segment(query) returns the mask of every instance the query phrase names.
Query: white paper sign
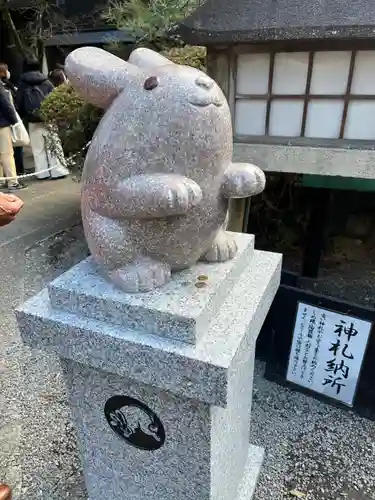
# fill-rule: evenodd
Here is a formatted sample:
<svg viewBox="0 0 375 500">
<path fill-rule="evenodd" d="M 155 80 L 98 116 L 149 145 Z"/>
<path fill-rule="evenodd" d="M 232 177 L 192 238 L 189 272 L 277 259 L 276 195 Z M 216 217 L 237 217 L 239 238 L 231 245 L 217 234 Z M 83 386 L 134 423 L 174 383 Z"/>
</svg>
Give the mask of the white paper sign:
<svg viewBox="0 0 375 500">
<path fill-rule="evenodd" d="M 287 375 L 287 380 L 294 383 L 339 401 L 347 405 L 352 406 L 363 360 L 372 324 L 370 322 L 299 302 Z"/>
</svg>

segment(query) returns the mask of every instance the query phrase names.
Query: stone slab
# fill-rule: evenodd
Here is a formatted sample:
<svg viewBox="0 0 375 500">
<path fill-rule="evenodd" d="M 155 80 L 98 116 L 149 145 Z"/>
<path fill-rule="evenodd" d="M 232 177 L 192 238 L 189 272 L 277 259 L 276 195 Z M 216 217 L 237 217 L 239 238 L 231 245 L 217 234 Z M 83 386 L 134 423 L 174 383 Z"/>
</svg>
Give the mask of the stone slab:
<svg viewBox="0 0 375 500">
<path fill-rule="evenodd" d="M 264 449 L 250 444 L 249 449 L 248 458 L 245 469 L 242 482 L 241 482 L 236 500 L 248 500 L 252 499 L 255 491 L 256 486 L 264 459 Z"/>
<path fill-rule="evenodd" d="M 233 373 L 232 396 L 226 409 L 217 409 L 205 403 L 175 395 L 132 380 L 63 359 L 62 364 L 71 404 L 73 418 L 78 431 L 87 487 L 91 500 L 100 500 L 104 497 L 108 500 L 174 500 L 178 498 L 182 500 L 237 500 L 237 492 L 243 500 L 251 498 L 243 496 L 254 489 L 263 457 L 263 450 L 249 445 L 249 425 L 251 409 L 246 400 L 251 400 L 251 387 L 248 392 L 246 380 L 239 381 L 237 376 Z M 105 403 L 115 395 L 130 397 L 146 405 L 160 420 L 165 431 L 165 443 L 155 451 L 136 448 L 115 433 L 107 422 L 104 412 Z M 129 427 L 138 422 L 145 431 L 150 418 L 126 405 L 123 409 Z M 233 391 L 237 390 L 246 391 L 244 404 Z M 245 367 L 246 375 L 253 370 L 253 359 Z M 224 463 L 217 459 L 219 448 L 225 458 Z"/>
<path fill-rule="evenodd" d="M 227 400 L 228 371 L 235 355 L 253 345 L 271 305 L 279 284 L 281 268 L 281 255 L 264 252 L 254 251 L 253 259 L 243 271 L 237 283 L 222 305 L 218 313 L 207 329 L 206 333 L 196 345 L 184 343 L 151 335 L 141 334 L 135 330 L 84 317 L 52 308 L 46 289 L 28 301 L 16 311 L 17 319 L 23 340 L 29 346 L 47 351 L 69 359 L 111 372 L 182 395 L 219 406 L 226 407 Z"/>
<path fill-rule="evenodd" d="M 256 162 L 264 171 L 320 175 L 327 176 L 337 176 L 350 177 L 358 179 L 375 179 L 375 171 L 374 167 L 375 159 L 375 152 L 372 146 L 373 145 L 359 149 L 353 145 L 348 149 L 335 147 L 334 143 L 331 147 L 302 146 L 266 144 L 244 143 L 236 142 L 234 145 L 234 157 L 236 161 L 241 161 Z"/>
<path fill-rule="evenodd" d="M 178 396 L 144 384 L 139 384 L 129 379 L 67 361 L 62 363 L 67 384 L 73 419 L 78 432 L 86 485 L 91 500 L 145 500 L 174 500 L 178 498 L 186 500 L 210 500 L 210 405 Z M 153 451 L 135 448 L 114 432 L 109 425 L 104 414 L 105 402 L 114 395 L 123 395 L 131 397 L 145 404 L 158 416 L 165 430 L 165 443 L 160 449 Z M 130 411 L 126 416 L 128 425 L 132 426 L 133 421 L 140 421 L 142 428 L 147 429 L 147 418 Z"/>
<path fill-rule="evenodd" d="M 140 294 L 127 294 L 105 280 L 100 274 L 92 258 L 88 258 L 50 284 L 49 291 L 51 304 L 54 308 L 96 319 L 108 323 L 134 329 L 140 332 L 178 340 L 194 344 L 207 330 L 209 324 L 218 312 L 223 301 L 234 285 L 243 269 L 252 258 L 254 246 L 254 239 L 253 235 L 237 234 L 236 239 L 239 254 L 232 260 L 224 263 L 215 264 L 199 263 L 192 268 L 174 274 L 171 282 L 159 289 Z M 200 289 L 196 287 L 200 276 L 209 277 Z"/>
<path fill-rule="evenodd" d="M 246 465 L 245 472 L 237 495 L 234 500 L 249 500 L 253 497 L 261 469 L 264 459 L 264 449 L 253 445 L 249 445 L 248 461 Z M 95 499 L 90 497 L 88 500 L 93 500 Z M 216 498 L 211 499 L 214 500 L 221 500 Z"/>
<path fill-rule="evenodd" d="M 258 479 L 260 474 L 264 459 L 264 449 L 253 445 L 249 445 L 249 453 L 248 460 L 242 482 L 239 489 L 238 493 L 233 500 L 251 500 L 255 492 L 256 487 Z M 220 500 L 222 499 L 212 497 L 214 498 L 211 500 Z M 94 500 L 94 498 L 89 497 L 89 500 Z"/>
</svg>

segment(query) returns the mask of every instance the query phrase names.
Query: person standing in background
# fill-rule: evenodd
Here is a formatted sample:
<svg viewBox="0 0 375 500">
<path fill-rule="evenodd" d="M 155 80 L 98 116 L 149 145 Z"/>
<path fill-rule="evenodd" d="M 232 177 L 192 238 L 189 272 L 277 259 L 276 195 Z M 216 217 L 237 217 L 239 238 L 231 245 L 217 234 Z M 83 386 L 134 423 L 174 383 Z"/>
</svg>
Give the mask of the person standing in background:
<svg viewBox="0 0 375 500">
<path fill-rule="evenodd" d="M 68 82 L 67 78 L 63 70 L 61 69 L 56 69 L 52 71 L 51 70 L 49 77 L 54 87 L 57 87 L 64 84 Z"/>
<path fill-rule="evenodd" d="M 7 177 L 8 181 L 3 183 L 4 188 L 7 184 L 7 189 L 10 191 L 23 189 L 25 187 L 18 183 L 14 155 L 11 130 L 11 127 L 17 123 L 17 117 L 10 93 L 5 87 L 4 81 L 7 75 L 6 69 L 6 65 L 0 63 L 0 177 Z"/>
<path fill-rule="evenodd" d="M 6 77 L 2 78 L 4 85 L 5 89 L 11 93 L 14 103 L 16 98 L 17 87 L 11 82 L 10 78 L 11 76 L 7 64 L 0 64 L 0 75 L 6 73 Z M 25 174 L 24 164 L 23 157 L 23 147 L 14 147 L 14 156 L 16 167 L 16 171 L 18 176 Z M 23 181 L 19 183 L 23 185 Z"/>
<path fill-rule="evenodd" d="M 24 72 L 21 76 L 16 97 L 16 106 L 21 118 L 25 120 L 28 124 L 30 139 L 35 165 L 35 170 L 38 179 L 45 179 L 50 178 L 54 179 L 66 177 L 69 173 L 59 137 L 58 135 L 47 128 L 40 115 L 40 108 L 43 101 L 54 89 L 52 84 L 45 75 L 40 72 L 38 61 L 30 60 L 24 62 Z M 53 151 L 47 148 L 46 139 L 50 138 L 53 143 Z"/>
</svg>

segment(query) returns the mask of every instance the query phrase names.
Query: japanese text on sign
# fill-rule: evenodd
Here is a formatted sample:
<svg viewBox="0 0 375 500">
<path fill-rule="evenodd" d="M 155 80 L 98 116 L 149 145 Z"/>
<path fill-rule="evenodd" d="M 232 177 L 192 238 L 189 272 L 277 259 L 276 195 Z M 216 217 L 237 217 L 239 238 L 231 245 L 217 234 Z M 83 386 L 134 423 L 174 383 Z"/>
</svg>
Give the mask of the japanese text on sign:
<svg viewBox="0 0 375 500">
<path fill-rule="evenodd" d="M 337 400 L 347 405 L 352 406 L 363 360 L 372 325 L 371 322 L 348 316 L 299 302 L 287 375 L 287 380 L 294 383 Z"/>
</svg>

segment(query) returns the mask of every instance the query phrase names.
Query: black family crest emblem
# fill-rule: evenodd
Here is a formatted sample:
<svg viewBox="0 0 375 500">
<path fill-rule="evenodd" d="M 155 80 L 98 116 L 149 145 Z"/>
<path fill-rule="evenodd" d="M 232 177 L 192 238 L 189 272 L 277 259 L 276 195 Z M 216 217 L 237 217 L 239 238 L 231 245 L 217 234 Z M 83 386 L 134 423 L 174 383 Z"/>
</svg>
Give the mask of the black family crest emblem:
<svg viewBox="0 0 375 500">
<path fill-rule="evenodd" d="M 106 402 L 104 410 L 105 416 L 111 428 L 130 445 L 143 450 L 154 451 L 162 447 L 165 441 L 165 432 L 163 424 L 155 413 L 147 406 L 138 400 L 125 396 L 116 395 L 112 397 Z"/>
</svg>

